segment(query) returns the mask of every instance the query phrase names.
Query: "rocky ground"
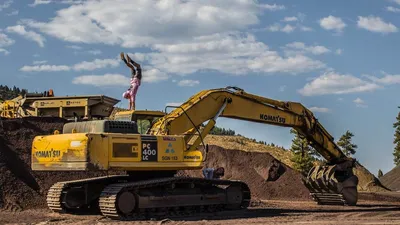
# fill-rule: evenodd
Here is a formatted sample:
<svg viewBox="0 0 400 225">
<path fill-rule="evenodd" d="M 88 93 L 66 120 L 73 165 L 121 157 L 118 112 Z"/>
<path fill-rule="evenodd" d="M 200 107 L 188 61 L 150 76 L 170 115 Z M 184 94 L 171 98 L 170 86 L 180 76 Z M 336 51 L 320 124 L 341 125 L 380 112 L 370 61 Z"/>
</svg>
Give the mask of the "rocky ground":
<svg viewBox="0 0 400 225">
<path fill-rule="evenodd" d="M 270 200 L 260 202 L 247 210 L 226 212 L 221 212 L 209 215 L 204 215 L 188 217 L 155 219 L 147 221 L 116 221 L 97 215 L 62 215 L 50 212 L 45 209 L 32 209 L 17 213 L 9 212 L 0 212 L 0 224 L 105 224 L 138 224 L 149 225 L 168 224 L 191 225 L 228 224 L 232 225 L 253 224 L 316 224 L 320 225 L 331 224 L 400 224 L 400 201 L 393 199 L 387 201 L 376 201 L 360 200 L 359 205 L 354 207 L 340 206 L 320 206 L 311 201 L 292 201 Z"/>
</svg>

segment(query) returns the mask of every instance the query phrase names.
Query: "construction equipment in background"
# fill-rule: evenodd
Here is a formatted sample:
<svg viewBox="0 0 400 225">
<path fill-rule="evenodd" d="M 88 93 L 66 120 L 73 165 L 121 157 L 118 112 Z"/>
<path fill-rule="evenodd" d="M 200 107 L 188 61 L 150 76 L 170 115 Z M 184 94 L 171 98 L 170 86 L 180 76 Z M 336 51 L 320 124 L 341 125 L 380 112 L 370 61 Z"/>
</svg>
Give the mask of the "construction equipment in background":
<svg viewBox="0 0 400 225">
<path fill-rule="evenodd" d="M 71 96 L 54 96 L 54 91 L 51 89 L 42 93 L 28 93 L 23 96 L 21 95 L 11 100 L 8 100 L 0 104 L 0 113 L 1 117 L 10 118 L 37 117 L 61 117 L 70 120 L 81 120 L 104 119 L 108 117 L 114 109 L 114 105 L 118 103 L 119 100 L 103 95 L 93 95 Z"/>
<path fill-rule="evenodd" d="M 62 134 L 35 137 L 32 146 L 32 169 L 36 171 L 114 171 L 126 171 L 127 175 L 117 175 L 78 180 L 59 182 L 53 185 L 48 191 L 47 200 L 48 207 L 56 212 L 78 213 L 82 210 L 95 207 L 105 216 L 115 219 L 131 219 L 161 215 L 169 216 L 173 214 L 190 213 L 228 209 L 243 209 L 249 206 L 251 198 L 250 190 L 247 184 L 241 181 L 184 177 L 175 176 L 178 170 L 199 170 L 203 168 L 203 162 L 207 159 L 208 146 L 202 141 L 214 126 L 218 117 L 223 117 L 285 127 L 292 127 L 309 140 L 311 145 L 326 159 L 327 163 L 319 169 L 314 169 L 306 181 L 307 186 L 317 202 L 321 204 L 339 204 L 356 205 L 358 197 L 357 189 L 358 179 L 353 173 L 355 160 L 346 156 L 335 143 L 333 138 L 323 127 L 314 116 L 312 112 L 299 103 L 279 101 L 251 94 L 237 87 L 228 87 L 201 91 L 161 118 L 155 118 L 155 122 L 145 134 L 139 133 L 136 121 L 115 121 L 105 120 L 71 123 L 65 124 Z M 205 148 L 199 149 L 201 143 Z"/>
</svg>

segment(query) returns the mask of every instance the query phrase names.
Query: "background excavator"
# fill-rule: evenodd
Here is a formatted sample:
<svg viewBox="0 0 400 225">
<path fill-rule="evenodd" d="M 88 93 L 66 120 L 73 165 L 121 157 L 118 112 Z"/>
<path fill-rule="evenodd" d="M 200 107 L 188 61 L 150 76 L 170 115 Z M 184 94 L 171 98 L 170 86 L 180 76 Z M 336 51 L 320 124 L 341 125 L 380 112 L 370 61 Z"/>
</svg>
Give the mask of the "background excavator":
<svg viewBox="0 0 400 225">
<path fill-rule="evenodd" d="M 314 116 L 312 112 L 299 103 L 275 100 L 251 94 L 237 87 L 229 87 L 201 91 L 167 114 L 154 119 L 150 119 L 145 133 L 138 131 L 137 121 L 105 120 L 66 123 L 61 134 L 34 137 L 32 148 L 32 170 L 52 171 L 74 170 L 89 171 L 126 171 L 125 175 L 115 175 L 55 183 L 48 191 L 47 201 L 49 208 L 56 212 L 64 212 L 75 213 L 91 207 L 97 208 L 105 216 L 116 219 L 134 219 L 153 215 L 248 208 L 251 198 L 250 188 L 244 182 L 238 181 L 176 176 L 177 170 L 195 170 L 203 168 L 203 163 L 207 157 L 208 149 L 203 140 L 214 126 L 218 117 L 223 117 L 293 128 L 309 140 L 311 145 L 325 158 L 327 164 L 314 167 L 304 181 L 315 201 L 321 204 L 335 204 L 356 205 L 358 179 L 353 173 L 355 160 L 346 156 L 335 143 L 333 138 L 323 127 Z M 199 149 L 202 143 L 203 148 Z"/>
</svg>

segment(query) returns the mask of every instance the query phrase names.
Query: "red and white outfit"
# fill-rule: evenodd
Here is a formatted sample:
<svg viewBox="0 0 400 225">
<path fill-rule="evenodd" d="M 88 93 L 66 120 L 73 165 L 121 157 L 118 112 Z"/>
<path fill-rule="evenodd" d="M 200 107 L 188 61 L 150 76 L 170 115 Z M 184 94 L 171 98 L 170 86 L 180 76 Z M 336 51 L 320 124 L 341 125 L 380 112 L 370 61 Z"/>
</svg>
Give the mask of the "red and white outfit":
<svg viewBox="0 0 400 225">
<path fill-rule="evenodd" d="M 131 88 L 129 89 L 130 93 L 128 94 L 130 94 L 130 98 L 132 102 L 134 102 L 136 98 L 136 96 L 138 89 L 141 84 L 141 81 L 136 77 L 132 78 L 131 77 L 130 85 L 131 83 Z"/>
</svg>

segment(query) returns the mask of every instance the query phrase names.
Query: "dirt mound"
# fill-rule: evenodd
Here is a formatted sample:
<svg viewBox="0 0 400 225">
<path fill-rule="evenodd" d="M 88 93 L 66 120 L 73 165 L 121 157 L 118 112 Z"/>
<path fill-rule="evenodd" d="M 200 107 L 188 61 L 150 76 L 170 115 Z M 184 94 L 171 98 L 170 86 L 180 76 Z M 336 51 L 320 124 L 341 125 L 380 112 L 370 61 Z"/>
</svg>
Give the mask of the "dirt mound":
<svg viewBox="0 0 400 225">
<path fill-rule="evenodd" d="M 248 138 L 240 136 L 208 135 L 205 139 L 205 143 L 212 145 L 220 146 L 226 149 L 239 149 L 243 151 L 250 152 L 267 152 L 277 159 L 285 164 L 290 168 L 294 168 L 294 163 L 289 159 L 293 156 L 291 152 L 283 148 L 270 146 L 258 143 L 255 142 Z M 358 191 L 380 192 L 384 192 L 389 190 L 372 174 L 366 168 L 359 164 L 353 169 L 354 173 L 358 176 L 359 180 Z M 400 190 L 400 176 L 395 176 L 397 180 L 397 185 Z M 397 172 L 400 174 L 400 167 Z"/>
<path fill-rule="evenodd" d="M 275 158 L 287 165 L 293 168 L 293 163 L 290 159 L 292 155 L 291 152 L 285 149 L 284 148 L 257 143 L 248 138 L 241 136 L 236 136 L 214 135 L 207 135 L 204 141 L 206 144 L 220 146 L 226 149 L 237 149 L 248 152 L 267 152 Z"/>
<path fill-rule="evenodd" d="M 71 179 L 78 179 L 93 176 L 105 175 L 102 173 L 74 172 L 39 172 L 31 170 L 31 144 L 35 136 L 50 134 L 56 129 L 61 130 L 63 125 L 66 121 L 61 118 L 46 118 L 30 117 L 32 118 L 14 119 L 0 119 L 0 208 L 16 210 L 33 208 L 38 207 L 46 207 L 46 192 L 51 185 L 56 182 Z"/>
<path fill-rule="evenodd" d="M 247 152 L 239 150 L 229 150 L 218 146 L 210 145 L 205 166 L 214 168 L 221 166 L 225 168 L 225 175 L 222 179 L 240 180 L 246 182 L 249 186 L 252 193 L 252 197 L 258 199 L 286 199 L 291 200 L 295 199 L 304 200 L 309 199 L 309 193 L 301 181 L 302 175 L 296 171 L 288 167 L 284 164 L 277 160 L 268 153 L 256 152 Z M 202 177 L 201 171 L 184 171 L 183 173 L 191 176 Z M 267 181 L 268 174 L 273 178 L 277 173 L 282 174 L 276 181 Z"/>
<path fill-rule="evenodd" d="M 357 163 L 355 168 L 353 170 L 354 174 L 358 177 L 359 180 L 358 191 L 379 192 L 386 192 L 391 190 L 385 186 L 385 185 L 381 183 L 382 182 L 371 173 L 363 166 L 358 163 Z"/>
<path fill-rule="evenodd" d="M 385 174 L 380 178 L 379 179 L 385 186 L 394 191 L 399 191 L 400 189 L 400 166 L 397 166 L 392 169 L 392 170 Z"/>
</svg>

